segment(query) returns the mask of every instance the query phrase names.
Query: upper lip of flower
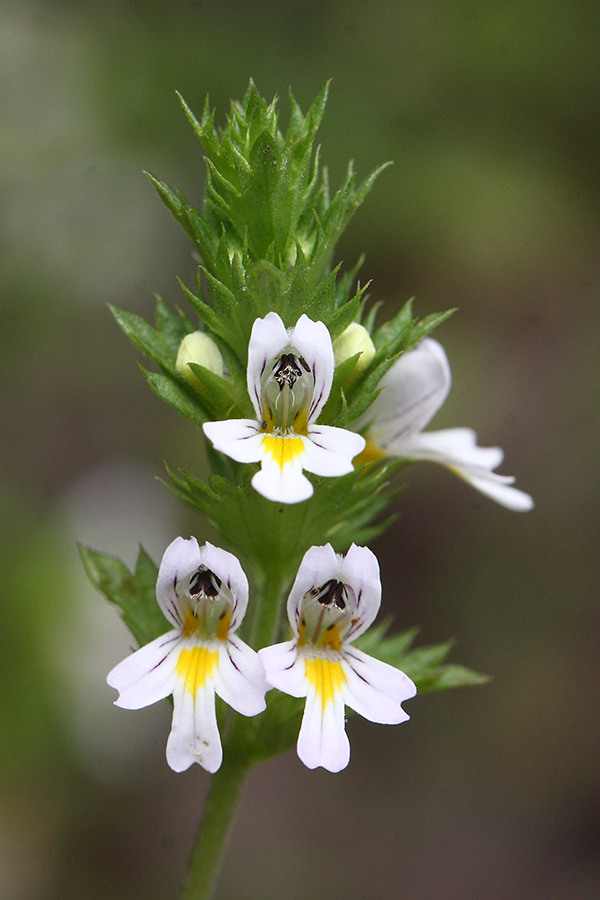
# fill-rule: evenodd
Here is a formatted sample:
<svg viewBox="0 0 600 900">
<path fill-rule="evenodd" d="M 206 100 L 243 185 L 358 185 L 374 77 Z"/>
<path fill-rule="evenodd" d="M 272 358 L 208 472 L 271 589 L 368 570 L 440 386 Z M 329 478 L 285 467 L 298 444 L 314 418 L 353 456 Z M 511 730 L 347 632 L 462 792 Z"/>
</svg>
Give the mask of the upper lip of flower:
<svg viewBox="0 0 600 900">
<path fill-rule="evenodd" d="M 244 617 L 248 601 L 248 584 L 247 579 L 237 559 L 225 551 L 207 542 L 201 548 L 194 537 L 186 541 L 181 538 L 173 541 L 164 556 L 158 575 L 156 590 L 157 600 L 166 618 L 177 628 L 183 629 L 191 614 L 196 615 L 199 604 L 217 604 L 228 609 L 230 617 L 228 632 L 232 633 L 236 631 Z"/>
<path fill-rule="evenodd" d="M 262 431 L 270 431 L 278 427 L 281 432 L 305 433 L 309 424 L 316 420 L 330 393 L 333 378 L 334 362 L 332 345 L 328 330 L 322 322 L 314 322 L 305 315 L 300 317 L 294 328 L 286 329 L 279 315 L 271 311 L 264 319 L 257 319 L 254 324 L 249 345 L 247 376 L 248 391 Z M 295 388 L 303 388 L 303 393 L 295 416 L 289 416 L 274 408 L 273 396 L 282 393 L 289 404 L 289 393 L 293 393 Z M 284 425 L 277 426 L 276 418 L 283 413 Z M 301 419 L 299 427 L 295 427 L 295 418 L 299 415 Z"/>
<path fill-rule="evenodd" d="M 352 544 L 345 556 L 334 553 L 331 544 L 320 547 L 312 547 L 305 556 L 289 596 L 287 606 L 288 616 L 296 637 L 301 637 L 302 616 L 318 603 L 321 607 L 315 626 L 314 638 L 322 636 L 323 628 L 332 623 L 341 625 L 340 639 L 344 644 L 354 640 L 367 629 L 377 615 L 381 600 L 381 586 L 377 559 L 370 551 Z M 326 605 L 322 604 L 324 596 L 329 601 Z M 314 643 L 307 640 L 308 635 L 304 632 L 306 643 Z"/>
</svg>

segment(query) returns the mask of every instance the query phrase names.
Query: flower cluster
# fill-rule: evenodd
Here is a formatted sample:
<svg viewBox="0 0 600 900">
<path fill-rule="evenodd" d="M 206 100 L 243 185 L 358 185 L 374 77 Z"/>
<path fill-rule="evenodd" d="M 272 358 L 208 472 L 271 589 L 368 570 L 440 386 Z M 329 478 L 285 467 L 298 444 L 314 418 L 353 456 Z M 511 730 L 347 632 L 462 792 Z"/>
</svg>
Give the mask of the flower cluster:
<svg viewBox="0 0 600 900">
<path fill-rule="evenodd" d="M 304 115 L 292 96 L 289 127 L 281 129 L 276 100 L 267 105 L 252 83 L 221 129 L 207 103 L 199 120 L 182 100 L 185 113 L 202 146 L 207 169 L 201 208 L 150 175 L 159 196 L 193 242 L 200 265 L 196 292 L 182 285 L 193 317 L 158 300 L 154 326 L 129 311 L 113 309 L 118 325 L 159 370 L 145 372 L 152 390 L 196 426 L 206 449 L 207 479 L 176 469 L 169 470 L 169 487 L 187 505 L 204 516 L 231 551 L 179 537 L 165 551 L 159 570 L 141 550 L 133 574 L 115 558 L 83 550 L 84 562 L 95 585 L 119 607 L 140 648 L 112 670 L 107 681 L 119 691 L 118 705 L 132 710 L 173 695 L 173 721 L 167 748 L 168 765 L 180 772 L 195 762 L 214 773 L 228 754 L 245 765 L 287 749 L 297 737 L 298 754 L 305 765 L 339 772 L 350 760 L 344 719 L 346 707 L 376 723 L 399 723 L 408 718 L 401 705 L 424 683 L 429 687 L 475 683 L 482 678 L 460 666 L 441 665 L 442 652 L 411 654 L 401 635 L 386 637 L 384 625 L 367 632 L 381 605 L 379 563 L 366 544 L 392 522 L 381 515 L 393 496 L 387 485 L 403 462 L 428 460 L 444 465 L 492 500 L 516 512 L 531 509 L 533 500 L 497 471 L 504 455 L 498 447 L 480 447 L 470 427 L 425 431 L 451 389 L 450 365 L 442 346 L 429 335 L 449 314 L 414 318 L 410 300 L 377 327 L 377 304 L 369 311 L 355 269 L 341 274 L 333 263 L 336 242 L 383 167 L 358 184 L 351 165 L 341 186 L 332 191 L 314 142 L 328 94 L 326 85 Z"/>
<path fill-rule="evenodd" d="M 369 549 L 352 544 L 345 557 L 335 552 L 330 544 L 310 547 L 305 553 L 286 603 L 292 638 L 256 652 L 236 635 L 248 606 L 248 580 L 235 556 L 208 543 L 200 548 L 195 538 L 177 538 L 166 550 L 157 576 L 156 601 L 173 629 L 135 652 L 112 670 L 107 682 L 120 691 L 117 705 L 134 710 L 172 694 L 174 702 L 172 729 L 167 745 L 167 763 L 178 772 L 197 762 L 210 772 L 218 770 L 223 755 L 215 710 L 215 693 L 240 714 L 253 717 L 266 709 L 265 694 L 270 688 L 307 700 L 297 745 L 299 758 L 310 768 L 321 766 L 335 773 L 348 765 L 350 749 L 344 723 L 346 705 L 373 722 L 396 724 L 409 718 L 400 704 L 416 694 L 415 684 L 400 670 L 364 653 L 351 644 L 372 624 L 382 600 L 378 561 Z M 421 433 L 446 397 L 451 383 L 448 361 L 440 344 L 428 338 L 399 358 L 381 381 L 381 391 L 370 408 L 355 424 L 356 432 L 315 423 L 330 394 L 334 370 L 334 350 L 327 327 L 302 315 L 294 328 L 286 329 L 278 313 L 272 312 L 254 322 L 248 351 L 247 386 L 257 419 L 232 419 L 205 423 L 204 432 L 215 448 L 240 463 L 262 463 L 251 482 L 256 491 L 272 501 L 291 505 L 308 499 L 315 489 L 302 470 L 321 476 L 341 476 L 353 470 L 353 465 L 370 464 L 388 456 L 439 461 L 500 503 L 517 511 L 531 508 L 531 497 L 509 486 L 514 479 L 492 472 L 503 457 L 499 448 L 478 448 L 474 432 L 463 428 Z M 356 323 L 349 338 L 337 343 L 338 357 L 348 356 L 359 338 L 360 354 L 370 354 L 368 335 L 358 334 Z M 214 346 L 208 346 L 214 367 Z M 207 344 L 195 341 L 204 353 Z"/>
<path fill-rule="evenodd" d="M 172 694 L 174 703 L 172 728 L 167 744 L 167 762 L 178 773 L 196 762 L 212 773 L 222 764 L 222 750 L 215 710 L 215 693 L 244 716 L 253 716 L 265 710 L 265 693 L 272 686 L 295 697 L 308 697 L 298 743 L 298 755 L 309 768 L 321 766 L 336 773 L 349 762 L 349 745 L 344 726 L 344 704 L 373 722 L 399 723 L 409 718 L 399 705 L 417 692 L 413 683 L 404 673 L 349 646 L 374 620 L 380 604 L 381 590 L 377 560 L 369 548 L 352 546 L 345 557 L 336 554 L 330 545 L 307 550 L 288 599 L 288 615 L 293 636 L 290 641 L 260 650 L 258 655 L 236 635 L 248 604 L 248 581 L 234 555 L 208 544 L 200 548 L 195 538 L 178 538 L 166 549 L 159 571 L 156 590 L 158 605 L 174 628 L 122 661 L 110 673 L 106 681 L 120 692 L 116 705 L 130 709 L 142 708 Z"/>
</svg>

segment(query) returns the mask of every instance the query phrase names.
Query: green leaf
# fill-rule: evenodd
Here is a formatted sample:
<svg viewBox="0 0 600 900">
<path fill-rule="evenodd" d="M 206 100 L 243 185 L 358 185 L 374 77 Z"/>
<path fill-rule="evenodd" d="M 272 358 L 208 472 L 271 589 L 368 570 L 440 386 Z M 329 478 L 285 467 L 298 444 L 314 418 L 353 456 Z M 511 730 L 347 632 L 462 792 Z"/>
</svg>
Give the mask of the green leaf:
<svg viewBox="0 0 600 900">
<path fill-rule="evenodd" d="M 177 374 L 175 367 L 175 362 L 179 341 L 175 342 L 163 334 L 158 333 L 152 326 L 139 316 L 116 307 L 110 306 L 111 311 L 117 322 L 123 331 L 137 348 L 143 352 L 146 356 L 159 365 L 164 372 L 176 378 Z"/>
<path fill-rule="evenodd" d="M 94 586 L 111 603 L 118 607 L 123 621 L 134 637 L 139 646 L 143 646 L 167 631 L 169 626 L 156 601 L 155 590 L 157 575 L 157 567 L 141 546 L 133 574 L 118 558 L 79 546 L 80 553 L 87 575 Z"/>
<path fill-rule="evenodd" d="M 201 408 L 202 400 L 199 394 L 193 401 L 190 396 L 192 389 L 183 387 L 167 376 L 157 373 L 151 373 L 141 367 L 142 371 L 146 377 L 153 392 L 188 419 L 201 427 L 210 417 L 210 410 Z"/>
<path fill-rule="evenodd" d="M 386 636 L 391 621 L 385 620 L 373 626 L 357 640 L 357 645 L 364 652 L 400 669 L 412 679 L 420 692 L 483 684 L 489 680 L 488 676 L 477 673 L 463 666 L 444 662 L 453 645 L 451 641 L 440 644 L 410 649 L 419 629 L 413 629 L 390 637 Z"/>
</svg>

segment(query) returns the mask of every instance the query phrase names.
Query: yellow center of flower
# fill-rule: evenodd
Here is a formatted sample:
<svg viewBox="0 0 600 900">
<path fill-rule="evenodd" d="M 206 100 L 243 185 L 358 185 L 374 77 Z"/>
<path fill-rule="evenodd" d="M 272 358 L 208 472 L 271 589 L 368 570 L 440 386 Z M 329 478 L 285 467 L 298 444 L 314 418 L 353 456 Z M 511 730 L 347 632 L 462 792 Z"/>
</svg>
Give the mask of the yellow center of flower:
<svg viewBox="0 0 600 900">
<path fill-rule="evenodd" d="M 197 646 L 190 649 L 182 649 L 179 654 L 176 670 L 178 676 L 184 679 L 184 688 L 186 692 L 195 695 L 198 690 L 204 686 L 207 680 L 212 675 L 217 664 L 218 652 L 203 646 Z"/>
<path fill-rule="evenodd" d="M 302 456 L 304 452 L 304 443 L 301 437 L 283 436 L 272 434 L 265 434 L 262 441 L 262 447 L 265 453 L 271 456 L 280 469 L 283 470 L 284 466 L 297 458 Z"/>
<path fill-rule="evenodd" d="M 340 691 L 346 680 L 341 662 L 320 657 L 306 659 L 305 666 L 306 678 L 315 691 L 320 700 L 323 710 L 334 700 L 336 693 Z"/>
<path fill-rule="evenodd" d="M 182 631 L 184 638 L 196 634 L 205 638 L 216 638 L 222 640 L 227 640 L 232 617 L 232 610 L 228 607 L 224 609 L 218 609 L 206 601 L 199 603 L 195 609 L 190 607 L 186 611 Z M 219 615 L 215 622 L 216 614 Z"/>
<path fill-rule="evenodd" d="M 336 651 L 340 651 L 342 642 L 338 623 L 332 623 L 327 626 L 321 631 L 315 635 L 310 643 L 313 643 L 320 648 Z M 297 643 L 298 648 L 304 646 L 308 643 L 306 632 L 306 621 L 301 619 L 298 626 L 299 632 L 299 637 Z"/>
</svg>

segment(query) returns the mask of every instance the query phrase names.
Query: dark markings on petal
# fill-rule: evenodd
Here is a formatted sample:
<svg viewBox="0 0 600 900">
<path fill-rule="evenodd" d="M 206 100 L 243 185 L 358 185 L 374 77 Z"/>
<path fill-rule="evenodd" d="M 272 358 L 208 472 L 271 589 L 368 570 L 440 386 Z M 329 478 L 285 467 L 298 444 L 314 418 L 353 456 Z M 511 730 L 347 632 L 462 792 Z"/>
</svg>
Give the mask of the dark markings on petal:
<svg viewBox="0 0 600 900">
<path fill-rule="evenodd" d="M 190 581 L 189 590 L 190 595 L 195 596 L 202 595 L 207 598 L 215 599 L 219 594 L 222 583 L 218 576 L 202 565 L 192 577 Z"/>
<path fill-rule="evenodd" d="M 366 684 L 372 686 L 370 681 L 363 675 L 359 672 L 356 666 L 362 664 L 362 660 L 353 655 L 351 648 L 345 648 L 345 657 L 352 670 L 357 677 Z"/>
<path fill-rule="evenodd" d="M 229 645 L 227 648 L 227 654 L 230 661 L 234 668 L 241 674 L 241 671 L 234 660 Z"/>
<path fill-rule="evenodd" d="M 171 612 L 174 619 L 180 624 L 181 624 L 182 619 L 178 608 L 174 601 L 170 597 L 166 605 L 167 609 Z"/>
<path fill-rule="evenodd" d="M 341 610 L 345 610 L 347 597 L 345 585 L 335 579 L 331 579 L 320 588 L 315 595 L 314 588 L 311 593 L 319 603 L 325 606 L 335 606 Z"/>
<path fill-rule="evenodd" d="M 167 653 L 163 658 L 150 669 L 150 671 L 154 671 L 155 670 L 163 664 L 167 658 L 169 654 Z"/>
</svg>

